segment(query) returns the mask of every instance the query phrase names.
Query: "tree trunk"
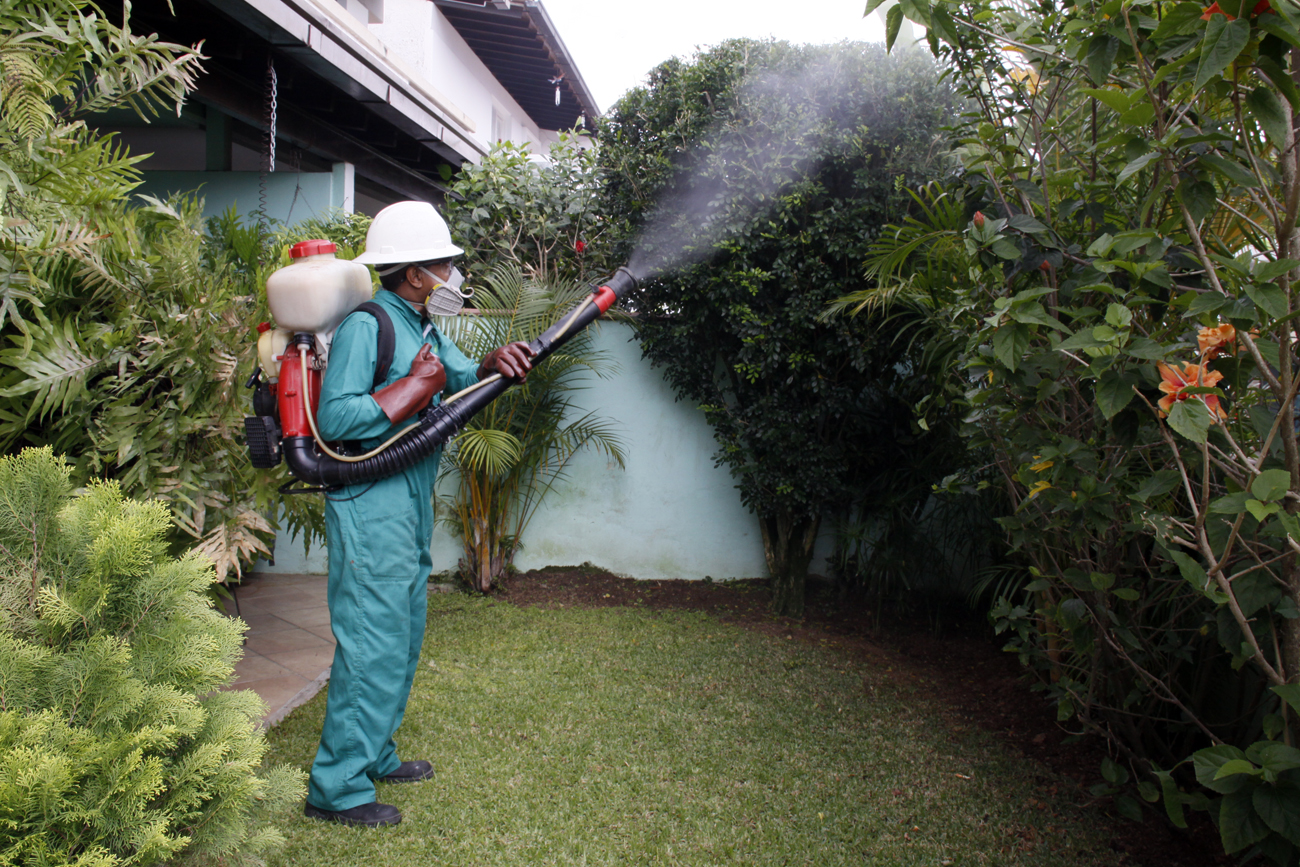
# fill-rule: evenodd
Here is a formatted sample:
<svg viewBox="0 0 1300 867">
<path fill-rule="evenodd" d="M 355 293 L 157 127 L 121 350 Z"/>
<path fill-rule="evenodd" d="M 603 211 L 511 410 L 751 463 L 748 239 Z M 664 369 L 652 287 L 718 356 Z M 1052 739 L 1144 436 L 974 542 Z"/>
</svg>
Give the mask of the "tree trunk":
<svg viewBox="0 0 1300 867">
<path fill-rule="evenodd" d="M 1290 619 L 1279 617 L 1275 620 L 1283 633 L 1281 662 L 1287 682 L 1294 684 L 1300 683 L 1300 619 Z M 1290 594 L 1295 603 L 1300 605 L 1300 564 L 1292 553 L 1288 579 Z M 1300 725 L 1296 731 L 1300 734 Z"/>
<path fill-rule="evenodd" d="M 484 522 L 479 522 L 473 538 L 467 541 L 464 547 L 464 556 L 459 562 L 461 572 L 478 591 L 488 594 L 494 584 L 499 584 L 509 566 L 513 561 L 514 549 L 507 549 L 500 539 L 492 536 L 490 527 Z"/>
<path fill-rule="evenodd" d="M 1294 111 L 1286 133 L 1279 167 L 1283 180 L 1283 197 L 1286 204 L 1283 227 L 1279 227 L 1278 259 L 1296 258 L 1300 251 L 1300 229 L 1295 225 L 1300 199 L 1300 154 L 1297 150 L 1297 117 Z M 1289 619 L 1275 616 L 1275 622 L 1282 631 L 1280 669 L 1289 684 L 1300 684 L 1300 619 Z M 1282 418 L 1279 431 L 1288 470 L 1292 473 L 1291 488 L 1294 492 L 1300 485 L 1300 451 L 1297 447 L 1294 417 L 1294 404 L 1289 401 L 1278 410 Z M 1300 563 L 1294 553 L 1288 552 L 1286 573 L 1289 594 L 1295 603 L 1300 604 Z M 1287 301 L 1289 310 L 1297 310 L 1296 290 L 1300 280 L 1300 269 L 1294 269 L 1288 274 Z M 1300 48 L 1291 48 L 1292 82 L 1300 81 Z M 1290 719 L 1287 744 L 1295 745 L 1290 736 L 1293 731 L 1300 736 L 1300 721 Z M 1287 326 L 1282 341 L 1283 348 L 1292 342 L 1292 326 Z M 1295 503 L 1287 502 L 1286 507 L 1293 515 L 1296 511 Z M 1282 702 L 1284 719 L 1290 716 L 1287 704 Z M 1290 370 L 1279 370 L 1294 376 Z"/>
<path fill-rule="evenodd" d="M 476 520 L 474 537 L 471 549 L 471 555 L 474 579 L 474 584 L 479 591 L 485 593 L 491 589 L 491 543 L 490 530 L 486 521 Z"/>
<path fill-rule="evenodd" d="M 777 615 L 798 617 L 803 615 L 806 578 L 820 524 L 820 517 L 794 516 L 787 510 L 774 515 L 760 516 L 759 520 L 766 559 L 773 587 L 773 610 Z"/>
</svg>

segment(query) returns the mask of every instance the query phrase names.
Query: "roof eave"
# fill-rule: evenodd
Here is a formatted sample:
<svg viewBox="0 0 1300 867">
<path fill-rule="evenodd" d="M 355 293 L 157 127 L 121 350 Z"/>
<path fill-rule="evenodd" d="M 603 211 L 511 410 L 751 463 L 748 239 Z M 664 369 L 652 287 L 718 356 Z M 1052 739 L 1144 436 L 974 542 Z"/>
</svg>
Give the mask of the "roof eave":
<svg viewBox="0 0 1300 867">
<path fill-rule="evenodd" d="M 600 109 L 568 50 L 540 0 L 517 0 L 507 3 L 502 0 L 432 0 L 434 5 L 445 12 L 462 12 L 484 21 L 495 19 L 522 24 L 535 32 L 554 65 L 556 71 L 563 75 L 566 87 L 577 101 L 580 115 L 593 119 L 600 116 Z M 493 60 L 480 56 L 480 60 L 501 80 L 499 73 L 493 69 Z M 542 125 L 529 106 L 521 102 L 520 107 L 536 121 Z M 455 15 L 449 15 L 453 26 L 458 28 Z"/>
<path fill-rule="evenodd" d="M 600 116 L 601 110 L 590 91 L 577 66 L 540 0 L 527 0 L 525 8 L 531 19 L 555 54 L 557 62 L 577 95 L 584 110 L 592 119 Z"/>
</svg>

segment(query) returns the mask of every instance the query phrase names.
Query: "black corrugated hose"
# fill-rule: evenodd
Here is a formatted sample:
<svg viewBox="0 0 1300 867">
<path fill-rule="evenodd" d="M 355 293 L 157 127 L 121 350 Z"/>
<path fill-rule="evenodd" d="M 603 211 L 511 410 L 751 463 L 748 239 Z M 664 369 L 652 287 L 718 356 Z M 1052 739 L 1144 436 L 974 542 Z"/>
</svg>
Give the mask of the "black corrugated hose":
<svg viewBox="0 0 1300 867">
<path fill-rule="evenodd" d="M 499 379 L 473 391 L 453 402 L 436 407 L 424 418 L 417 429 L 379 454 L 362 461 L 350 462 L 336 460 L 320 453 L 312 437 L 289 437 L 283 441 L 284 456 L 292 475 L 305 483 L 330 488 L 370 481 L 396 474 L 429 456 L 464 428 L 474 415 L 514 384 L 510 379 Z M 533 352 L 532 364 L 537 365 L 601 315 L 600 307 L 584 302 L 585 306 L 567 315 L 529 345 Z M 637 285 L 637 279 L 625 268 L 619 268 L 604 285 L 620 298 Z"/>
</svg>

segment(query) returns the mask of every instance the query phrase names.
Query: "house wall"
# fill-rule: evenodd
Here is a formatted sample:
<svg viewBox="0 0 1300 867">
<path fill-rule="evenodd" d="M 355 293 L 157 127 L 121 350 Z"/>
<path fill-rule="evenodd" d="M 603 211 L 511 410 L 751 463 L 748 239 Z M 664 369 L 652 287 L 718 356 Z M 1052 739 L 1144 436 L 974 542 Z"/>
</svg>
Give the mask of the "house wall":
<svg viewBox="0 0 1300 867">
<path fill-rule="evenodd" d="M 475 133 L 467 135 L 488 149 L 499 137 L 507 140 L 537 144 L 543 142 L 543 133 L 479 59 L 442 13 L 429 0 L 384 0 L 382 23 L 369 23 L 370 31 L 417 70 L 460 109 L 472 118 L 476 126 Z M 494 126 L 494 111 L 498 122 Z"/>
<path fill-rule="evenodd" d="M 615 423 L 627 454 L 626 470 L 601 455 L 583 453 L 575 459 L 567 476 L 546 499 L 524 535 L 524 545 L 515 565 L 524 570 L 551 565 L 573 565 L 589 561 L 604 568 L 641 579 L 764 577 L 767 573 L 757 520 L 742 504 L 729 470 L 714 466 L 715 440 L 701 410 L 678 401 L 659 371 L 644 361 L 628 325 L 602 322 L 595 340 L 595 347 L 607 353 L 619 370 L 607 380 L 592 379 L 572 394 L 579 414 L 593 409 Z M 260 562 L 258 571 L 319 574 L 327 571 L 326 552 L 320 547 L 304 554 L 301 543 L 284 537 L 277 541 L 274 566 Z M 459 544 L 445 527 L 437 526 L 431 548 L 435 572 L 455 569 L 460 553 Z M 451 494 L 451 478 L 445 474 L 439 483 L 440 494 Z M 813 563 L 812 572 L 826 572 L 823 557 Z"/>
<path fill-rule="evenodd" d="M 485 151 L 499 138 L 533 144 L 533 149 L 544 152 L 559 134 L 539 129 L 467 45 L 443 14 L 427 0 L 353 0 L 336 4 L 331 0 L 316 0 L 368 39 L 378 40 L 377 49 L 398 56 L 412 74 L 417 74 L 475 123 L 475 131 L 459 133 Z M 141 165 L 146 181 L 137 192 L 164 198 L 173 193 L 199 190 L 206 200 L 206 216 L 222 212 L 233 205 L 242 218 L 259 207 L 261 196 L 259 173 L 262 153 L 226 138 L 223 156 L 214 160 L 212 138 L 199 125 L 224 119 L 219 110 L 212 106 L 205 112 L 191 110 L 186 127 L 164 121 L 152 126 L 115 128 L 121 141 L 136 155 L 151 154 Z M 297 171 L 282 163 L 286 152 L 282 149 L 276 172 L 266 176 L 267 215 L 291 224 L 336 208 L 374 213 L 393 199 L 374 183 L 358 192 L 350 175 L 345 191 L 330 173 Z M 476 161 L 479 154 L 463 143 L 463 156 Z"/>
</svg>

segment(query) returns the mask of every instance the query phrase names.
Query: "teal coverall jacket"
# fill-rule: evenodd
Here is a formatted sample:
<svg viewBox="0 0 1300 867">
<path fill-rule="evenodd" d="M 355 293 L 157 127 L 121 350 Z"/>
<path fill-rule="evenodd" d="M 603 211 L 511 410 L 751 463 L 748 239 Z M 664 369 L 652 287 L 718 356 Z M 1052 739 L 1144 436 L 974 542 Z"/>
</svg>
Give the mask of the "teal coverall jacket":
<svg viewBox="0 0 1300 867">
<path fill-rule="evenodd" d="M 328 603 L 336 644 L 322 736 L 310 777 L 308 802 L 321 809 L 339 811 L 376 801 L 374 780 L 395 771 L 400 764 L 393 737 L 402 720 L 417 664 L 425 626 L 433 515 L 432 492 L 440 456 L 440 450 L 399 474 L 326 493 L 326 530 L 329 569 Z M 371 395 L 377 359 L 378 321 L 368 313 L 353 313 L 336 330 L 322 387 L 317 422 L 325 441 L 351 440 L 370 450 L 412 422 L 392 425 Z M 446 370 L 449 394 L 475 383 L 478 366 L 398 295 L 381 289 L 374 298 L 389 314 L 395 330 L 395 350 L 389 373 L 380 388 L 408 375 L 411 363 L 423 344 L 429 343 Z"/>
</svg>

